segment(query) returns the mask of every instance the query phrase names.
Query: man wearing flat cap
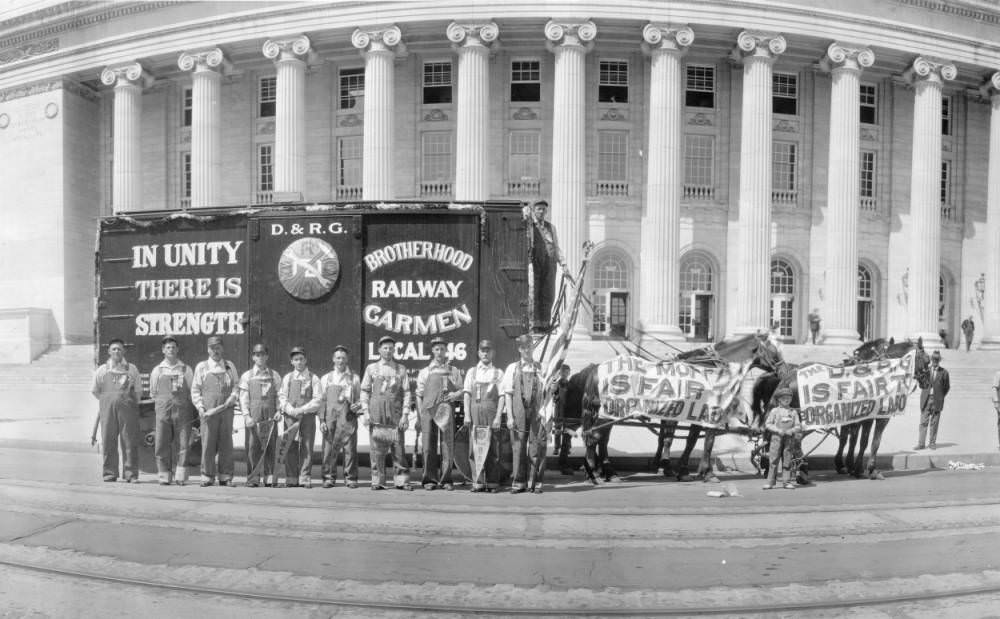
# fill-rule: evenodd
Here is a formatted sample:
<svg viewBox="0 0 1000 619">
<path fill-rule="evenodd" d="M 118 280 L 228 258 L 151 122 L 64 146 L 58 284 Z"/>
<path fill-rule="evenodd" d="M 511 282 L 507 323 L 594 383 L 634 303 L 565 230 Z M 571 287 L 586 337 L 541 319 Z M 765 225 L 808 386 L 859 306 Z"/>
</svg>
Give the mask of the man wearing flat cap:
<svg viewBox="0 0 1000 619">
<path fill-rule="evenodd" d="M 409 471 L 405 453 L 405 431 L 409 422 L 408 412 L 411 400 L 408 375 L 405 367 L 394 360 L 395 340 L 392 336 L 382 336 L 378 342 L 379 360 L 367 366 L 361 384 L 361 400 L 363 413 L 368 416 L 369 424 L 372 477 L 371 490 L 384 490 L 387 484 L 385 466 L 386 457 L 391 449 L 394 463 L 394 487 L 403 490 L 412 490 L 408 478 Z"/>
<path fill-rule="evenodd" d="M 286 433 L 297 423 L 298 432 L 293 443 L 288 450 L 286 458 L 286 486 L 311 488 L 312 454 L 315 440 L 316 422 L 316 415 L 319 410 L 322 397 L 319 378 L 308 369 L 305 351 L 302 347 L 293 347 L 290 352 L 290 359 L 293 370 L 283 377 L 278 396 L 279 408 L 284 417 L 284 424 Z"/>
<path fill-rule="evenodd" d="M 787 387 L 779 387 L 773 395 L 778 404 L 770 410 L 765 421 L 765 427 L 770 433 L 769 454 L 769 464 L 767 482 L 763 489 L 768 490 L 776 487 L 778 469 L 782 469 L 782 484 L 785 489 L 795 489 L 796 487 L 792 480 L 793 474 L 793 461 L 800 450 L 798 446 L 801 439 L 802 425 L 798 412 L 790 408 L 793 395 L 792 390 Z"/>
<path fill-rule="evenodd" d="M 154 402 L 155 416 L 155 458 L 160 485 L 172 484 L 176 468 L 176 480 L 179 485 L 185 485 L 187 478 L 186 464 L 190 439 L 191 427 L 195 417 L 191 394 L 193 379 L 193 370 L 180 360 L 178 344 L 173 336 L 168 335 L 161 339 L 162 360 L 149 374 L 149 393 Z"/>
<path fill-rule="evenodd" d="M 275 486 L 277 474 L 274 470 L 275 451 L 278 440 L 275 416 L 278 412 L 278 392 L 281 385 L 281 376 L 268 366 L 269 355 L 268 350 L 263 344 L 256 344 L 252 351 L 253 366 L 241 376 L 239 384 L 239 397 L 242 411 L 245 417 L 245 445 L 247 457 L 247 487 L 258 487 L 263 477 L 265 486 Z"/>
<path fill-rule="evenodd" d="M 207 339 L 208 358 L 195 367 L 191 390 L 191 399 L 200 417 L 202 448 L 201 473 L 203 486 L 212 486 L 218 476 L 219 486 L 231 485 L 234 471 L 233 448 L 232 442 L 234 406 L 238 398 L 238 384 L 239 378 L 235 365 L 224 358 L 224 346 L 220 336 L 212 336 Z"/>
<path fill-rule="evenodd" d="M 941 356 L 940 352 L 936 350 L 930 354 L 930 363 L 921 392 L 921 415 L 918 438 L 918 443 L 914 449 L 919 450 L 925 449 L 925 445 L 931 449 L 936 449 L 936 439 L 939 425 L 939 421 L 945 397 L 950 390 L 950 377 L 948 371 L 940 366 Z"/>
<path fill-rule="evenodd" d="M 334 348 L 332 359 L 334 368 L 320 379 L 320 387 L 322 400 L 319 412 L 319 418 L 323 447 L 322 475 L 324 488 L 332 488 L 335 484 L 337 473 L 337 463 L 340 453 L 344 452 L 344 479 L 349 488 L 357 488 L 358 473 L 357 458 L 357 417 L 361 409 L 360 394 L 360 379 L 348 366 L 349 351 L 345 346 L 339 345 Z"/>
<path fill-rule="evenodd" d="M 125 360 L 125 341 L 115 337 L 108 342 L 108 361 L 96 369 L 91 393 L 100 401 L 98 417 L 101 426 L 103 478 L 104 482 L 115 482 L 119 475 L 119 444 L 124 458 L 123 478 L 130 483 L 139 481 L 139 400 L 141 396 L 141 386 L 138 368 Z M 95 426 L 93 441 L 97 434 Z"/>
<path fill-rule="evenodd" d="M 425 490 L 441 489 L 453 490 L 452 478 L 455 424 L 454 419 L 454 403 L 462 398 L 462 380 L 460 371 L 447 361 L 447 344 L 443 338 L 435 337 L 430 342 L 432 358 L 430 364 L 419 372 L 416 381 L 416 396 L 423 450 L 423 474 L 421 482 Z"/>
<path fill-rule="evenodd" d="M 540 475 L 544 468 L 537 459 L 544 458 L 544 451 L 536 448 L 547 439 L 546 432 L 540 413 L 545 387 L 543 383 L 541 365 L 532 358 L 533 342 L 529 335 L 525 334 L 518 337 L 516 341 L 520 359 L 508 365 L 502 380 L 501 389 L 504 394 L 513 454 L 513 471 L 511 493 L 515 494 L 529 490 L 538 493 L 542 492 Z M 496 431 L 500 426 L 502 409 L 494 416 L 493 427 Z M 532 447 L 529 454 L 528 445 Z"/>
<path fill-rule="evenodd" d="M 479 342 L 478 351 L 479 363 L 467 372 L 464 384 L 464 408 L 466 415 L 466 423 L 470 425 L 471 456 L 473 475 L 472 492 L 493 492 L 498 489 L 500 470 L 500 434 L 492 429 L 491 425 L 499 409 L 503 372 L 493 364 L 494 346 L 490 340 L 485 339 Z"/>
</svg>

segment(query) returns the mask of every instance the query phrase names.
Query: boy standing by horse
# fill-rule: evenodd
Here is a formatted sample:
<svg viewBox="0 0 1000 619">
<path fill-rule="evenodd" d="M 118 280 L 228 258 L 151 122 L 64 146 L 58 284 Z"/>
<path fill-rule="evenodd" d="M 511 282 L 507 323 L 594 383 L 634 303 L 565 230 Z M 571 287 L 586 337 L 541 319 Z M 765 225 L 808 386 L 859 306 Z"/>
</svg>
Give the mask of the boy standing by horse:
<svg viewBox="0 0 1000 619">
<path fill-rule="evenodd" d="M 798 440 L 801 436 L 802 428 L 798 413 L 789 407 L 793 395 L 790 389 L 783 387 L 774 392 L 778 403 L 768 414 L 765 424 L 766 429 L 771 432 L 769 455 L 770 463 L 768 471 L 768 483 L 762 488 L 768 490 L 776 487 L 777 468 L 780 464 L 782 470 L 782 481 L 784 489 L 795 489 L 795 484 L 791 479 L 792 461 L 794 457 Z"/>
</svg>

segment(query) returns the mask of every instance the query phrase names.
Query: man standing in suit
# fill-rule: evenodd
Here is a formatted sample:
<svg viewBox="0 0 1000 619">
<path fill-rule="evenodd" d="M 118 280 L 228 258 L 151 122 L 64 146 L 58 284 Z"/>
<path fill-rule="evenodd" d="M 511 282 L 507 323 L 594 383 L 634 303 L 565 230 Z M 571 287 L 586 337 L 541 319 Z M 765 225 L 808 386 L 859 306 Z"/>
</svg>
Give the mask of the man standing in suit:
<svg viewBox="0 0 1000 619">
<path fill-rule="evenodd" d="M 926 444 L 930 449 L 935 449 L 940 414 L 943 408 L 944 399 L 950 389 L 950 380 L 948 371 L 940 366 L 941 355 L 939 351 L 934 351 L 930 357 L 930 364 L 926 384 L 921 391 L 921 417 L 918 442 L 914 449 L 921 450 L 925 448 L 925 438 L 930 439 Z"/>
</svg>

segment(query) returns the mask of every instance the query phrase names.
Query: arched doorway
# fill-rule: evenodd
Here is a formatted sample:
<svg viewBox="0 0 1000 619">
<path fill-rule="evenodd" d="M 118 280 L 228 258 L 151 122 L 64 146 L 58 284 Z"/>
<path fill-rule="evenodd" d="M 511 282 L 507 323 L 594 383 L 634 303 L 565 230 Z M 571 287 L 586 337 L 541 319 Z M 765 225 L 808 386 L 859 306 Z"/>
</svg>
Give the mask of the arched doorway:
<svg viewBox="0 0 1000 619">
<path fill-rule="evenodd" d="M 858 264 L 857 316 L 857 330 L 862 341 L 874 340 L 874 303 L 873 280 L 872 272 L 863 264 Z"/>
<path fill-rule="evenodd" d="M 698 252 L 685 257 L 681 264 L 680 274 L 679 327 L 686 337 L 695 341 L 711 341 L 715 332 L 714 317 L 715 306 L 714 289 L 715 274 L 711 261 Z"/>
<path fill-rule="evenodd" d="M 601 254 L 594 262 L 592 302 L 593 302 L 592 329 L 594 334 L 618 337 L 625 337 L 627 333 L 630 273 L 626 259 L 617 252 L 609 252 Z"/>
<path fill-rule="evenodd" d="M 770 279 L 771 305 L 771 325 L 778 323 L 778 335 L 783 338 L 793 338 L 795 323 L 794 307 L 796 284 L 795 271 L 787 260 L 780 258 L 776 258 L 771 260 Z"/>
</svg>

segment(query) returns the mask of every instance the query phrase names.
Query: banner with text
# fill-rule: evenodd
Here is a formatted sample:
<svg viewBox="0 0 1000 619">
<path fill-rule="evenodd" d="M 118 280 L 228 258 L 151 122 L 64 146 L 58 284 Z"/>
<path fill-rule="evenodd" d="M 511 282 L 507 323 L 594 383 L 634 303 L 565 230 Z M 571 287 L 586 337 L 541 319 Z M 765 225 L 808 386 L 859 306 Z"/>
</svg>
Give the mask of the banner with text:
<svg viewBox="0 0 1000 619">
<path fill-rule="evenodd" d="M 652 362 L 628 355 L 622 355 L 598 365 L 599 387 L 602 405 L 601 415 L 612 419 L 623 419 L 634 416 L 644 416 L 676 422 L 681 425 L 698 425 L 708 427 L 724 427 L 731 416 L 738 416 L 738 407 L 732 406 L 740 390 L 742 381 L 749 367 L 749 363 L 731 363 L 718 367 L 708 367 L 682 362 Z"/>
<path fill-rule="evenodd" d="M 810 364 L 797 370 L 797 381 L 801 414 L 805 429 L 825 429 L 874 418 L 887 418 L 905 412 L 907 397 L 913 390 L 914 378 L 915 351 L 910 351 L 904 357 L 844 367 L 837 367 L 820 364 Z"/>
</svg>

